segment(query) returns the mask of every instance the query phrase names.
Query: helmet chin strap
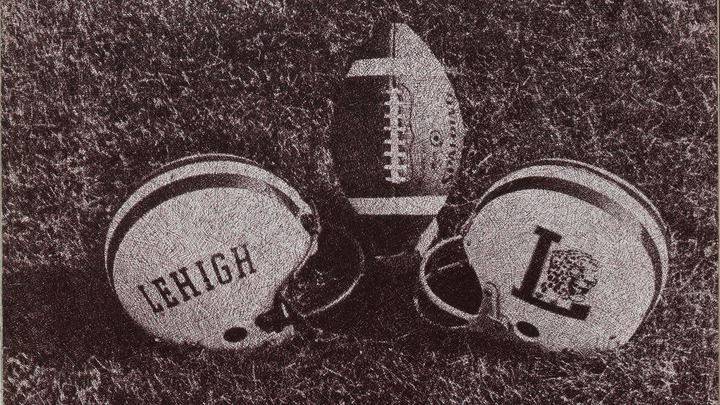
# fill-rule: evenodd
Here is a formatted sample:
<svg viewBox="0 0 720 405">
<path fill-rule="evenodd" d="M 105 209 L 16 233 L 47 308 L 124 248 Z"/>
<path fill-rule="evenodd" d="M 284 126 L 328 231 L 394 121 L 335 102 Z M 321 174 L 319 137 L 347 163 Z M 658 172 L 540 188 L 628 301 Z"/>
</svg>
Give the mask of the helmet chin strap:
<svg viewBox="0 0 720 405">
<path fill-rule="evenodd" d="M 294 317 L 288 310 L 285 304 L 280 299 L 279 295 L 275 297 L 273 306 L 270 310 L 257 316 L 255 323 L 259 328 L 265 332 L 272 332 L 279 333 L 286 327 L 293 324 Z"/>
<path fill-rule="evenodd" d="M 298 316 L 284 301 L 281 292 L 287 288 L 290 278 L 286 278 L 275 296 L 272 308 L 256 317 L 255 323 L 262 331 L 279 333 L 286 327 L 296 323 Z M 320 232 L 320 225 L 315 214 L 316 211 L 314 205 L 311 205 L 312 213 L 305 213 L 298 216 L 303 227 L 311 235 L 311 245 L 300 265 L 293 270 L 295 272 L 309 260 L 311 256 L 317 253 L 318 245 L 318 236 Z"/>
<path fill-rule="evenodd" d="M 479 310 L 477 316 L 468 321 L 468 327 L 474 330 L 484 330 L 490 327 L 491 328 L 501 327 L 507 330 L 511 330 L 509 321 L 507 319 L 500 311 L 499 304 L 499 295 L 496 286 L 491 283 L 482 283 L 483 296 L 481 301 Z"/>
</svg>

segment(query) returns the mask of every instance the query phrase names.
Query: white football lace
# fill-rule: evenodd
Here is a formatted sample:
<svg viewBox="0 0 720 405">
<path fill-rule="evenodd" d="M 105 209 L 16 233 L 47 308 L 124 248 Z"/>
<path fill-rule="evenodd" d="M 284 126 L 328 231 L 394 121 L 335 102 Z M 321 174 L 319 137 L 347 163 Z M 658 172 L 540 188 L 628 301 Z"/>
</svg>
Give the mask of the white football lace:
<svg viewBox="0 0 720 405">
<path fill-rule="evenodd" d="M 389 171 L 389 176 L 385 178 L 389 182 L 397 184 L 403 183 L 408 180 L 406 176 L 407 170 L 406 134 L 408 130 L 407 124 L 410 103 L 402 100 L 402 90 L 392 84 L 389 89 L 385 91 L 390 97 L 384 104 L 389 107 L 389 111 L 383 116 L 388 120 L 388 125 L 384 127 L 384 131 L 388 132 L 389 136 L 383 143 L 390 145 L 390 150 L 384 152 L 384 156 L 390 157 L 390 164 L 384 165 L 384 169 Z"/>
<path fill-rule="evenodd" d="M 446 102 L 448 110 L 449 121 L 449 125 L 451 130 L 451 137 L 456 138 L 458 125 L 457 118 L 456 99 L 452 93 L 448 93 L 446 97 Z"/>
</svg>

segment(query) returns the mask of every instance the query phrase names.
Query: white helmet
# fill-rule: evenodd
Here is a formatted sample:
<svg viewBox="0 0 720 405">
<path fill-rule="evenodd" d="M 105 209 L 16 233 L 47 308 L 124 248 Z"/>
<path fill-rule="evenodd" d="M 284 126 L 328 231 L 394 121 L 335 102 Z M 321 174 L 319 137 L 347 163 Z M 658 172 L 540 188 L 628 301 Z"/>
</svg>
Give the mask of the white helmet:
<svg viewBox="0 0 720 405">
<path fill-rule="evenodd" d="M 297 191 L 279 178 L 248 160 L 229 155 L 210 154 L 188 157 L 168 164 L 148 178 L 118 210 L 109 228 L 105 249 L 106 268 L 110 283 L 127 313 L 146 330 L 165 340 L 180 343 L 197 343 L 212 348 L 251 348 L 268 341 L 279 341 L 291 335 L 293 321 L 323 312 L 341 302 L 354 289 L 363 273 L 364 259 L 357 243 L 338 230 L 328 229 L 321 233 L 314 207 L 303 201 Z M 317 264 L 316 256 L 327 250 L 342 250 L 347 256 L 345 266 L 351 269 L 352 276 L 334 297 L 314 297 L 316 306 L 302 305 L 302 312 L 287 300 L 284 293 L 299 270 Z"/>
<path fill-rule="evenodd" d="M 580 162 L 553 159 L 540 161 L 510 174 L 492 186 L 479 201 L 474 214 L 464 226 L 460 235 L 441 242 L 428 251 L 421 264 L 419 293 L 415 305 L 424 317 L 445 326 L 479 328 L 494 324 L 513 331 L 522 340 L 536 342 L 549 350 L 575 349 L 580 351 L 612 348 L 627 342 L 654 306 L 666 281 L 668 270 L 668 239 L 666 227 L 657 209 L 640 191 L 615 175 Z M 459 299 L 443 278 L 456 277 L 464 268 L 480 282 L 480 289 L 470 297 Z M 451 292 L 441 299 L 439 284 Z M 450 281 L 460 288 L 464 282 Z"/>
</svg>

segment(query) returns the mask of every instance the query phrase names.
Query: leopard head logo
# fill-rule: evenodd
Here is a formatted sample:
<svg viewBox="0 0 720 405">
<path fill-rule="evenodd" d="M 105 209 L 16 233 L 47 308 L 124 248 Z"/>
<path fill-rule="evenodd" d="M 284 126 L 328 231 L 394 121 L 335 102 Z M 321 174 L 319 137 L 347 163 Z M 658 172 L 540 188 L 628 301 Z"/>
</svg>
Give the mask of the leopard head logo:
<svg viewBox="0 0 720 405">
<path fill-rule="evenodd" d="M 575 249 L 552 250 L 545 278 L 540 283 L 534 294 L 536 298 L 564 307 L 568 307 L 573 303 L 583 303 L 588 293 L 598 283 L 599 263 L 591 255 Z"/>
</svg>

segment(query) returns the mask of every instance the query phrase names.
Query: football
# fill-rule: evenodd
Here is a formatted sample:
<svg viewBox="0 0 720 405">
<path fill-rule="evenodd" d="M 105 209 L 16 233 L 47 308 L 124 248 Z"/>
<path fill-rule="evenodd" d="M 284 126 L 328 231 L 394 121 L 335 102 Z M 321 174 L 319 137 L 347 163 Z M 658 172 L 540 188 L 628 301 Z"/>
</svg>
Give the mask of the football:
<svg viewBox="0 0 720 405">
<path fill-rule="evenodd" d="M 443 66 L 424 41 L 405 24 L 394 23 L 378 26 L 345 77 L 337 99 L 330 144 L 336 172 L 356 216 L 353 226 L 356 234 L 364 243 L 370 254 L 379 257 L 400 254 L 413 248 L 423 230 L 427 227 L 443 205 L 452 186 L 459 167 L 466 128 L 463 122 L 457 98 Z"/>
</svg>

